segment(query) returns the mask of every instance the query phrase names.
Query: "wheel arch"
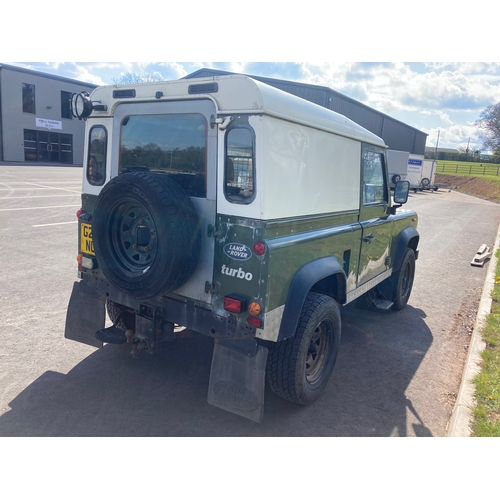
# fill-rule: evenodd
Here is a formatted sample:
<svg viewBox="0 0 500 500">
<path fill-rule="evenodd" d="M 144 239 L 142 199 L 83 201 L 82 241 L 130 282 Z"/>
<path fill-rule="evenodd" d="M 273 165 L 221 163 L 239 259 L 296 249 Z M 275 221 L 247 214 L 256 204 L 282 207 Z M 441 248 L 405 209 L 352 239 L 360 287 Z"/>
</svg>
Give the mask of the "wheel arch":
<svg viewBox="0 0 500 500">
<path fill-rule="evenodd" d="M 419 234 L 415 227 L 411 226 L 405 228 L 399 233 L 394 258 L 393 272 L 396 272 L 400 270 L 406 248 L 408 247 L 412 249 L 417 257 L 417 249 L 419 241 Z"/>
<path fill-rule="evenodd" d="M 292 279 L 288 292 L 277 341 L 281 341 L 294 336 L 302 309 L 304 303 L 308 293 L 312 291 L 330 296 L 340 303 L 345 303 L 346 299 L 346 276 L 343 268 L 336 258 L 332 256 L 327 256 L 310 262 L 299 268 Z"/>
</svg>

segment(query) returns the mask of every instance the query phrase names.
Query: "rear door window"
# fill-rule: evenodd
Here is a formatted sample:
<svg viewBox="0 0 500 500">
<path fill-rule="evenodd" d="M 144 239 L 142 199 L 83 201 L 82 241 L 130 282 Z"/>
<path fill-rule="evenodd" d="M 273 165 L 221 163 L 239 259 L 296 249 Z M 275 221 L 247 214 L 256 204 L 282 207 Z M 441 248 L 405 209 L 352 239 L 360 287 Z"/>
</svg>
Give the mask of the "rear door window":
<svg viewBox="0 0 500 500">
<path fill-rule="evenodd" d="M 187 113 L 173 114 L 135 115 L 126 116 L 121 123 L 119 173 L 142 170 L 170 175 L 186 192 L 190 197 L 206 197 L 206 143 L 207 139 L 206 122 L 204 115 L 197 113 Z"/>
</svg>

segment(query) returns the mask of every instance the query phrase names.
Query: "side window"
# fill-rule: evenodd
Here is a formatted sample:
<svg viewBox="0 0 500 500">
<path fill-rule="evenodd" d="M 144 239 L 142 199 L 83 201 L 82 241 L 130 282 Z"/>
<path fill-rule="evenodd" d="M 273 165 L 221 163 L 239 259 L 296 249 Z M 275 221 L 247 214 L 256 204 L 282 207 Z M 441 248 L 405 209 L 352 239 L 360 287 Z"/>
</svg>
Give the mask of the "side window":
<svg viewBox="0 0 500 500">
<path fill-rule="evenodd" d="M 107 132 L 105 126 L 95 126 L 90 130 L 87 169 L 86 174 L 88 182 L 93 185 L 99 186 L 104 184 L 106 175 L 106 163 L 107 141 Z"/>
<path fill-rule="evenodd" d="M 225 195 L 228 201 L 235 203 L 249 204 L 253 201 L 255 192 L 254 181 L 254 146 L 253 133 L 251 129 L 247 127 L 236 127 L 228 130 L 226 134 L 225 181 Z"/>
<path fill-rule="evenodd" d="M 384 157 L 383 153 L 376 152 L 365 150 L 363 156 L 363 204 L 382 203 L 387 202 L 387 191 L 385 185 L 385 170 Z"/>
</svg>

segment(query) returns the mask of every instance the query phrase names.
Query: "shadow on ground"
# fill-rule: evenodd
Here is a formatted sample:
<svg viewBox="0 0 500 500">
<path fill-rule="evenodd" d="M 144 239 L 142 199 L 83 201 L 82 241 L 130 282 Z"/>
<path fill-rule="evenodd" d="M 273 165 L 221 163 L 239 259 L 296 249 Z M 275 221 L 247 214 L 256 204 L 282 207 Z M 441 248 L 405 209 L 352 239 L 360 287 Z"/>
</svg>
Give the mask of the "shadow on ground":
<svg viewBox="0 0 500 500">
<path fill-rule="evenodd" d="M 93 353 L 77 365 L 67 375 L 49 371 L 34 381 L 9 404 L 10 410 L 0 417 L 0 436 L 386 436 L 407 434 L 407 414 L 413 414 L 412 435 L 428 436 L 432 433 L 404 394 L 432 342 L 432 335 L 425 323 L 423 311 L 410 307 L 397 313 L 358 310 L 353 304 L 342 309 L 343 327 L 341 349 L 335 370 L 324 395 L 311 406 L 302 407 L 281 399 L 266 388 L 264 421 L 261 425 L 208 405 L 206 401 L 213 346 L 213 339 L 197 336 L 179 341 L 163 354 L 153 356 L 143 353 L 136 359 L 131 358 L 128 347 L 108 345 Z"/>
</svg>

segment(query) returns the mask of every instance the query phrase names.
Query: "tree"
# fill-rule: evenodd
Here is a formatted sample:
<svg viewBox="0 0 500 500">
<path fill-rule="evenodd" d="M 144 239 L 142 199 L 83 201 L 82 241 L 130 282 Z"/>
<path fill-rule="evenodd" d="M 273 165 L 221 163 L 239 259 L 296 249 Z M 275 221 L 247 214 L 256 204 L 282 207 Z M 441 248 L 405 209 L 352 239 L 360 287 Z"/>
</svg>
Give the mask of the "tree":
<svg viewBox="0 0 500 500">
<path fill-rule="evenodd" d="M 143 73 L 145 74 L 130 73 L 130 72 L 123 75 L 118 78 L 113 78 L 112 80 L 114 84 L 126 84 L 147 83 L 163 81 L 163 78 L 157 73 Z"/>
<path fill-rule="evenodd" d="M 475 122 L 476 125 L 482 129 L 483 146 L 485 150 L 489 150 L 493 152 L 500 152 L 500 102 L 496 104 L 488 106 L 480 115 L 480 119 Z"/>
</svg>

